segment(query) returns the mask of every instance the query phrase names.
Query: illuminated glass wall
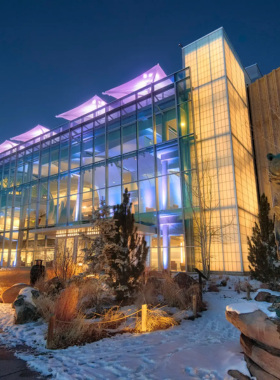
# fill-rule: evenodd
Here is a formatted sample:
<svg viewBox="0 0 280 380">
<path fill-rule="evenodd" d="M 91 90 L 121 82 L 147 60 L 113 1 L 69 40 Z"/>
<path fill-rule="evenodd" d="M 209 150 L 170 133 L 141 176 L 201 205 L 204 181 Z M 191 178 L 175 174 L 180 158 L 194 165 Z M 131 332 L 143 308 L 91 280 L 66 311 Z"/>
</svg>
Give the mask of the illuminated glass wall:
<svg viewBox="0 0 280 380">
<path fill-rule="evenodd" d="M 88 232 L 93 211 L 98 207 L 102 198 L 111 206 L 121 203 L 123 191 L 127 187 L 131 195 L 132 208 L 140 233 L 144 234 L 150 248 L 148 262 L 152 268 L 169 268 L 174 271 L 186 270 L 186 252 L 193 249 L 185 238 L 191 235 L 191 223 L 185 221 L 182 180 L 186 174 L 195 168 L 191 97 L 189 70 L 185 68 L 179 72 L 99 109 L 94 112 L 43 135 L 39 138 L 17 147 L 14 151 L 3 154 L 0 163 L 1 192 L 0 225 L 1 241 L 1 266 L 30 266 L 36 258 L 41 258 L 49 266 L 55 258 L 53 253 L 68 250 L 81 262 L 85 243 L 79 236 L 79 232 Z"/>
<path fill-rule="evenodd" d="M 211 245 L 211 269 L 219 271 L 230 271 L 237 272 L 248 270 L 247 253 L 247 236 L 251 234 L 258 210 L 256 184 L 248 112 L 244 71 L 223 29 L 222 28 L 187 46 L 183 50 L 183 66 L 190 66 L 193 91 L 194 118 L 197 141 L 197 159 L 200 178 L 207 169 L 212 180 L 212 205 L 209 214 L 212 228 L 219 231 Z M 201 266 L 200 259 L 200 249 L 196 247 L 188 259 L 189 266 Z M 202 195 L 210 189 L 206 183 L 201 189 Z"/>
</svg>

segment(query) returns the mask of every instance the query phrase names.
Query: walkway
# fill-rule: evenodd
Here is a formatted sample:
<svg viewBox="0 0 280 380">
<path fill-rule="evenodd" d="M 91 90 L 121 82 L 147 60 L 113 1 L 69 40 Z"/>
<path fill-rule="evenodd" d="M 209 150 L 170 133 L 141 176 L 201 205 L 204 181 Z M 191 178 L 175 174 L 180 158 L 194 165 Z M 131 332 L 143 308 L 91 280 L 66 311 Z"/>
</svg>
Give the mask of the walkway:
<svg viewBox="0 0 280 380">
<path fill-rule="evenodd" d="M 31 379 L 32 380 L 45 379 L 45 377 L 40 376 L 40 374 L 36 372 L 32 371 L 27 367 L 26 362 L 15 357 L 12 351 L 9 350 L 2 346 L 0 346 L 0 380 L 18 380 L 21 378 Z"/>
</svg>

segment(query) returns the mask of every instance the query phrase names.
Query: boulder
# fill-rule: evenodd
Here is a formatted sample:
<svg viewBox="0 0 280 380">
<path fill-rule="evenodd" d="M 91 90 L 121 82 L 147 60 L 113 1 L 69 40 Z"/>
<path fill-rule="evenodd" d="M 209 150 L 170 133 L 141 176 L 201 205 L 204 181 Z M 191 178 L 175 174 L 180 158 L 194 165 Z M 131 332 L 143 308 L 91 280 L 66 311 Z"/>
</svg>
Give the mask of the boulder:
<svg viewBox="0 0 280 380">
<path fill-rule="evenodd" d="M 270 347 L 266 347 L 258 345 L 255 341 L 249 338 L 242 334 L 241 333 L 240 342 L 245 354 L 255 363 L 261 368 L 265 371 L 272 375 L 276 377 L 276 378 L 280 376 L 280 350 L 272 350 L 272 352 L 267 351 Z"/>
<path fill-rule="evenodd" d="M 178 284 L 180 288 L 184 288 L 187 289 L 194 285 L 198 284 L 198 282 L 190 276 L 184 272 L 180 272 L 174 276 L 174 281 Z"/>
<path fill-rule="evenodd" d="M 30 287 L 30 285 L 22 283 L 18 283 L 9 288 L 4 291 L 2 295 L 2 299 L 4 303 L 13 303 L 17 297 L 22 288 Z"/>
<path fill-rule="evenodd" d="M 255 363 L 246 355 L 244 355 L 245 359 L 247 363 L 247 368 L 248 366 L 249 371 L 254 378 L 258 380 L 279 380 L 279 377 L 276 377 L 268 373 L 261 368 Z"/>
<path fill-rule="evenodd" d="M 34 302 L 34 299 L 38 298 L 40 294 L 40 292 L 34 288 L 28 287 L 29 288 L 22 289 L 19 294 L 17 298 L 14 302 L 12 306 L 14 307 L 15 311 L 15 324 L 22 324 L 34 321 L 36 321 L 39 317 L 36 306 Z"/>
<path fill-rule="evenodd" d="M 248 337 L 265 345 L 275 349 L 280 350 L 280 320 L 268 318 L 267 315 L 260 310 L 255 311 L 250 313 L 243 314 L 239 314 L 233 311 L 226 311 L 226 317 L 228 321 L 241 331 L 241 333 Z"/>
<path fill-rule="evenodd" d="M 258 293 L 255 298 L 256 301 L 263 302 L 273 303 L 276 300 L 277 296 L 273 295 L 272 295 L 268 292 L 262 291 Z"/>
</svg>

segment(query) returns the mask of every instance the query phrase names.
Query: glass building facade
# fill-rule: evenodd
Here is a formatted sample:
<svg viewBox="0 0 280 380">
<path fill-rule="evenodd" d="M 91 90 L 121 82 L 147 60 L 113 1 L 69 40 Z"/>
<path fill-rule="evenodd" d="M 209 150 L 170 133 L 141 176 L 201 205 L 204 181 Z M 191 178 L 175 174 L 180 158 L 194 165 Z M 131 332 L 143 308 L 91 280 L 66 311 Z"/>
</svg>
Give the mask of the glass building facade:
<svg viewBox="0 0 280 380">
<path fill-rule="evenodd" d="M 206 161 L 215 179 L 213 192 L 216 206 L 212 213 L 215 226 L 227 225 L 228 219 L 234 219 L 234 224 L 225 229 L 228 238 L 212 244 L 211 269 L 217 271 L 241 272 L 247 269 L 247 236 L 251 231 L 258 209 L 253 157 L 249 123 L 244 70 L 223 30 L 218 30 L 183 49 L 183 69 L 178 72 L 113 102 L 1 154 L 0 159 L 0 250 L 1 266 L 28 267 L 37 259 L 43 259 L 47 266 L 51 266 L 56 253 L 70 250 L 77 261 L 82 263 L 85 243 L 80 234 L 96 234 L 90 224 L 93 210 L 98 208 L 102 196 L 110 207 L 121 202 L 123 190 L 127 187 L 131 195 L 132 209 L 140 233 L 144 235 L 150 248 L 147 265 L 155 269 L 167 268 L 173 271 L 190 270 L 201 266 L 200 247 L 194 242 L 195 229 L 190 201 L 192 197 L 190 184 L 200 176 Z M 198 216 L 201 208 L 197 203 L 196 207 Z"/>
</svg>

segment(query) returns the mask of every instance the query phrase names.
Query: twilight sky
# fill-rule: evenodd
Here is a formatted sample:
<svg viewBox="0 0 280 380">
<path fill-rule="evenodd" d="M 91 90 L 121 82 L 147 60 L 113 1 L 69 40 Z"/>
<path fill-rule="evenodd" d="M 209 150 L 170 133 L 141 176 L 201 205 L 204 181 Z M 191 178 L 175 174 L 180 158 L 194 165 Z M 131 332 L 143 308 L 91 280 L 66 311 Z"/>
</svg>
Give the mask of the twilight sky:
<svg viewBox="0 0 280 380">
<path fill-rule="evenodd" d="M 185 46 L 223 25 L 245 67 L 257 62 L 263 75 L 280 66 L 280 0 L 267 0 L 263 2 L 255 0 L 211 0 L 188 1 L 184 0 L 34 0 L 0 0 L 0 143 L 9 138 L 24 132 L 38 124 L 52 128 L 64 123 L 63 119 L 56 119 L 55 115 L 75 107 L 97 94 L 102 97 L 101 93 L 134 78 L 153 66 L 159 63 L 167 74 L 181 69 L 181 50 L 178 46 L 179 41 Z M 103 97 L 107 101 L 114 99 Z"/>
</svg>

